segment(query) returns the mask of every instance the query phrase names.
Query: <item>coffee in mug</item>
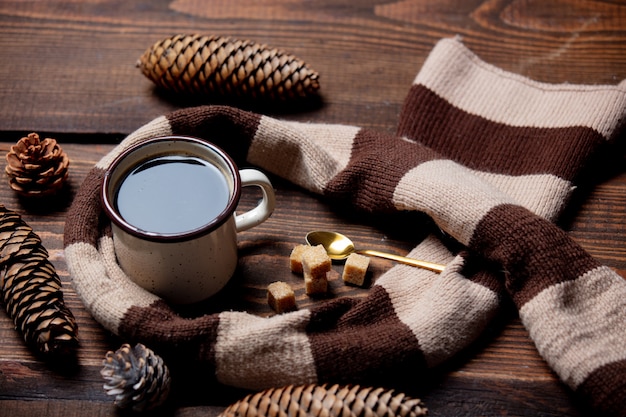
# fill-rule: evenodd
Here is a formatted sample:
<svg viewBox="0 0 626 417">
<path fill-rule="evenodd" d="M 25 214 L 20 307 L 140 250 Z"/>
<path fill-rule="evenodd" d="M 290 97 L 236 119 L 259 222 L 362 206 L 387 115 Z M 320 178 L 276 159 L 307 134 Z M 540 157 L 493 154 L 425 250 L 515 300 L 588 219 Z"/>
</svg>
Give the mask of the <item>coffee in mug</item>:
<svg viewBox="0 0 626 417">
<path fill-rule="evenodd" d="M 218 216 L 227 206 L 230 194 L 229 185 L 222 171 L 211 163 L 197 157 L 180 155 L 166 155 L 145 161 L 127 173 L 120 183 L 115 194 L 115 208 L 126 221 L 142 230 L 166 234 L 173 234 L 187 232 L 202 227 Z"/>
</svg>

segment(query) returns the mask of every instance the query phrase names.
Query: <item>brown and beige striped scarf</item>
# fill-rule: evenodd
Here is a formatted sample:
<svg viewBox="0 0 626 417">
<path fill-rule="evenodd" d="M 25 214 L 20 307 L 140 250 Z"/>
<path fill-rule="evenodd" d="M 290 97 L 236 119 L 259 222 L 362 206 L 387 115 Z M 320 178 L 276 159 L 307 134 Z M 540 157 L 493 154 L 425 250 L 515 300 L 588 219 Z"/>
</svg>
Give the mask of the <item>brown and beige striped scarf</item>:
<svg viewBox="0 0 626 417">
<path fill-rule="evenodd" d="M 207 365 L 220 383 L 253 389 L 297 383 L 346 382 L 375 382 L 398 372 L 416 374 L 449 360 L 479 336 L 501 308 L 504 296 L 513 301 L 540 354 L 570 388 L 585 396 L 598 409 L 614 415 L 626 416 L 626 281 L 608 267 L 602 266 L 553 223 L 562 211 L 585 165 L 604 147 L 615 141 L 626 112 L 626 85 L 554 85 L 536 82 L 486 64 L 456 39 L 443 39 L 436 45 L 412 84 L 404 105 L 396 136 L 351 126 L 289 122 L 224 106 L 189 107 L 158 118 L 134 132 L 94 166 L 83 183 L 69 212 L 65 232 L 65 254 L 74 285 L 86 307 L 105 328 L 130 341 L 141 341 L 161 351 L 176 350 L 191 363 Z M 452 254 L 436 235 L 428 237 L 408 254 L 448 265 L 441 275 L 397 264 L 379 278 L 365 299 L 333 299 L 320 306 L 266 318 L 232 310 L 194 318 L 182 318 L 162 300 L 132 284 L 116 264 L 108 223 L 103 218 L 98 194 L 104 171 L 118 153 L 140 140 L 170 134 L 184 134 L 210 138 L 237 159 L 253 165 L 329 199 L 345 201 L 366 212 L 392 216 L 406 210 L 427 213 L 441 229 L 465 248 Z M 224 132 L 221 142 L 213 132 Z"/>
</svg>

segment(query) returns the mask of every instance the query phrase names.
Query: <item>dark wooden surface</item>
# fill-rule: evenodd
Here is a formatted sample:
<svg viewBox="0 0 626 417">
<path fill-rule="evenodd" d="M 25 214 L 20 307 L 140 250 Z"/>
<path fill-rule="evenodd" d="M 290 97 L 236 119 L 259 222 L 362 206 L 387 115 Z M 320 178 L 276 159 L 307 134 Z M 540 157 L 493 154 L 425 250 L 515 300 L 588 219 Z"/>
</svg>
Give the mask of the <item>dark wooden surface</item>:
<svg viewBox="0 0 626 417">
<path fill-rule="evenodd" d="M 54 202 L 35 203 L 15 197 L 5 180 L 0 186 L 0 203 L 21 214 L 41 237 L 63 282 L 66 302 L 78 319 L 81 340 L 78 369 L 64 372 L 35 358 L 24 345 L 5 312 L 0 313 L 0 415 L 109 416 L 119 413 L 102 389 L 101 362 L 107 350 L 116 349 L 122 341 L 104 331 L 85 310 L 72 287 L 64 258 L 62 242 L 65 212 L 88 170 L 121 138 L 158 115 L 191 104 L 159 94 L 134 66 L 138 57 L 152 42 L 175 33 L 194 32 L 246 38 L 287 50 L 304 60 L 321 74 L 322 102 L 315 106 L 291 109 L 269 108 L 253 109 L 286 119 L 358 125 L 393 132 L 404 96 L 419 68 L 438 38 L 461 35 L 467 45 L 487 62 L 541 81 L 598 84 L 615 84 L 626 77 L 626 5 L 620 0 L 593 1 L 571 0 L 385 0 L 339 1 L 312 0 L 218 1 L 180 0 L 173 1 L 75 0 L 38 2 L 1 0 L 0 5 L 0 153 L 5 154 L 12 143 L 31 131 L 56 137 L 71 158 L 70 190 Z M 414 375 L 415 385 L 406 389 L 426 402 L 432 416 L 514 415 L 519 416 L 581 416 L 592 415 L 542 361 L 515 313 L 509 311 L 466 353 L 433 375 Z M 265 302 L 265 285 L 278 277 L 293 281 L 286 262 L 291 249 L 309 229 L 326 228 L 344 231 L 362 246 L 404 254 L 416 243 L 401 225 L 335 212 L 322 201 L 276 178 L 277 210 L 268 222 L 240 235 L 241 262 L 236 281 L 241 297 L 224 303 L 228 308 L 243 309 L 263 315 L 272 314 Z M 601 261 L 626 276 L 626 165 L 623 151 L 588 179 L 593 186 L 581 193 L 562 223 L 572 236 Z M 215 415 L 242 392 L 188 381 L 175 390 L 164 415 L 190 416 Z M 387 261 L 372 261 L 374 279 L 392 265 Z M 336 287 L 336 296 L 362 296 L 362 291 Z M 298 302 L 302 308 L 312 303 L 298 288 Z M 255 195 L 245 196 L 242 206 L 254 204 Z"/>
</svg>

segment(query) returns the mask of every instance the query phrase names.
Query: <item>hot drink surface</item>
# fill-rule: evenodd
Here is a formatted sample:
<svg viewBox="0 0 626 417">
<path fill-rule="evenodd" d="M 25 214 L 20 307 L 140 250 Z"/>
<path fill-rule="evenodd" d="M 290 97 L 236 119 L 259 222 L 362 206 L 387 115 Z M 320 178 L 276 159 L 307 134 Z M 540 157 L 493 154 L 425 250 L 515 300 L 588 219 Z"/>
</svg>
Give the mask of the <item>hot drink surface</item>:
<svg viewBox="0 0 626 417">
<path fill-rule="evenodd" d="M 223 173 L 211 163 L 195 157 L 174 155 L 167 155 L 146 161 L 131 170 L 121 182 L 116 194 L 116 207 L 121 216 L 130 224 L 144 231 L 163 234 L 185 233 L 199 228 L 211 222 L 226 208 L 229 198 L 229 187 Z"/>
</svg>

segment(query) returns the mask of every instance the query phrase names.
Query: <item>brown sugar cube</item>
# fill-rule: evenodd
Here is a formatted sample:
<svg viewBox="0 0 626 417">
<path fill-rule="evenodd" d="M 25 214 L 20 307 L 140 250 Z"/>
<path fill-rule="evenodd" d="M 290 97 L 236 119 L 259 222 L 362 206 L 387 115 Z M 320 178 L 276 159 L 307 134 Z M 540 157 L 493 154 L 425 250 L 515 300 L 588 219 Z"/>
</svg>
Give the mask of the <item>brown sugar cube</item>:
<svg viewBox="0 0 626 417">
<path fill-rule="evenodd" d="M 364 282 L 368 266 L 370 261 L 368 257 L 355 253 L 351 253 L 346 260 L 342 275 L 342 278 L 345 283 L 354 284 L 352 285 L 362 286 Z"/>
<path fill-rule="evenodd" d="M 313 279 L 326 279 L 326 275 L 331 269 L 331 261 L 326 251 L 322 245 L 318 245 L 316 246 L 312 246 L 307 248 L 302 255 L 302 261 L 303 273 Z"/>
<path fill-rule="evenodd" d="M 268 303 L 272 309 L 278 313 L 295 310 L 296 306 L 295 293 L 289 284 L 281 281 L 277 281 L 268 285 L 267 292 Z"/>
<path fill-rule="evenodd" d="M 294 247 L 290 255 L 290 268 L 292 272 L 299 274 L 303 274 L 302 259 L 302 255 L 309 246 L 303 244 L 299 244 Z"/>
<path fill-rule="evenodd" d="M 324 274 L 324 277 L 312 278 L 309 274 L 305 272 L 304 278 L 305 286 L 305 291 L 307 295 L 317 295 L 326 293 L 328 289 L 328 280 Z"/>
</svg>

